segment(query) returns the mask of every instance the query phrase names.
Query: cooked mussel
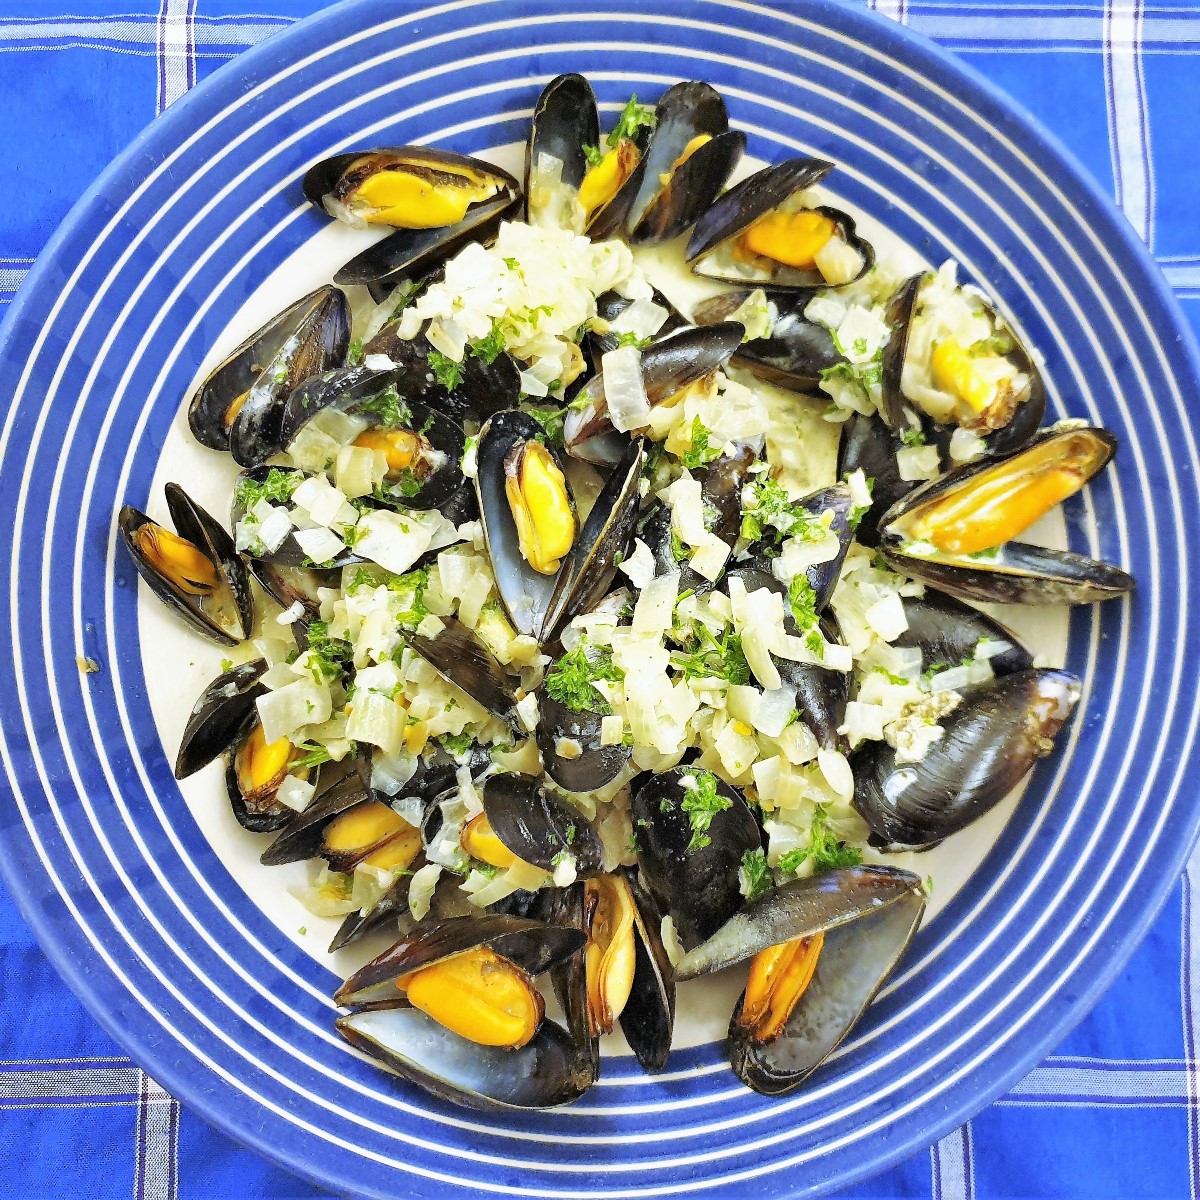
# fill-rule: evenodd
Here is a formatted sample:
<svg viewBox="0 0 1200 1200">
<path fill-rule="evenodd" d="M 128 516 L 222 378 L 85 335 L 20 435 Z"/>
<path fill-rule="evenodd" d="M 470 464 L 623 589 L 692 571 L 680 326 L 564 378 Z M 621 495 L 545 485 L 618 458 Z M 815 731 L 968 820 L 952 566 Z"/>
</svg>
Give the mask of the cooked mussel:
<svg viewBox="0 0 1200 1200">
<path fill-rule="evenodd" d="M 861 470 L 866 478 L 872 480 L 870 508 L 861 515 L 855 534 L 855 539 L 865 546 L 878 546 L 881 538 L 879 526 L 882 517 L 918 486 L 916 481 L 904 480 L 900 474 L 896 453 L 904 447 L 903 433 L 891 431 L 879 415 L 857 413 L 846 422 L 839 445 L 838 474 L 841 479 L 856 470 Z"/>
<path fill-rule="evenodd" d="M 989 643 L 998 653 L 988 653 L 987 660 L 994 675 L 999 676 L 1029 669 L 1033 664 L 1033 657 L 1022 645 L 1014 633 L 989 615 L 930 587 L 926 589 L 923 597 L 903 597 L 907 629 L 892 641 L 894 646 L 919 648 L 922 655 L 922 671 L 956 666 L 980 654 L 981 643 Z"/>
<path fill-rule="evenodd" d="M 285 737 L 268 742 L 262 725 L 254 714 L 247 723 L 228 759 L 226 771 L 226 789 L 235 817 L 244 828 L 255 833 L 270 833 L 278 831 L 291 822 L 296 815 L 296 809 L 281 800 L 281 787 L 289 777 L 307 783 L 315 771 L 304 762 L 305 751 Z"/>
<path fill-rule="evenodd" d="M 580 189 L 589 170 L 589 161 L 584 147 L 598 147 L 600 139 L 598 110 L 592 87 L 582 75 L 570 73 L 556 76 L 543 90 L 535 106 L 525 162 L 526 218 L 531 225 L 582 231 L 586 214 L 579 200 Z"/>
<path fill-rule="evenodd" d="M 618 775 L 630 758 L 631 748 L 623 744 L 605 745 L 602 736 L 603 713 L 592 710 L 577 711 L 568 704 L 555 699 L 543 690 L 539 695 L 540 720 L 536 731 L 538 744 L 546 772 L 557 785 L 567 791 L 592 792 L 610 782 Z"/>
<path fill-rule="evenodd" d="M 266 662 L 261 659 L 231 667 L 215 678 L 205 689 L 195 703 L 184 729 L 174 768 L 175 779 L 183 780 L 209 764 L 236 744 L 248 720 L 253 719 L 256 701 L 266 690 L 260 679 L 267 668 Z"/>
<path fill-rule="evenodd" d="M 512 681 L 498 661 L 470 630 L 455 618 L 442 618 L 443 628 L 434 639 L 417 634 L 410 639 L 413 649 L 424 658 L 449 682 L 514 727 L 519 726 L 516 711 L 517 698 L 512 689 Z"/>
<path fill-rule="evenodd" d="M 803 316 L 809 296 L 782 292 L 738 290 L 712 297 L 699 303 L 693 310 L 693 321 L 702 326 L 724 321 L 739 321 L 750 331 L 756 323 L 763 331 L 747 338 L 731 357 L 731 364 L 744 368 L 760 378 L 802 392 L 813 392 L 819 387 L 824 373 L 845 360 L 828 328 Z"/>
<path fill-rule="evenodd" d="M 640 337 L 665 338 L 690 324 L 663 293 L 653 287 L 650 300 L 632 301 L 616 292 L 603 293 L 596 298 L 597 315 L 605 324 L 605 331 L 588 330 L 587 340 L 592 360 L 598 366 L 604 353 L 619 347 L 623 334 L 634 334 Z"/>
<path fill-rule="evenodd" d="M 909 848 L 926 848 L 958 831 L 985 813 L 1014 788 L 1038 760 L 1053 750 L 1053 740 L 1070 716 L 1081 694 L 1080 679 L 1062 670 L 1030 669 L 1003 676 L 966 694 L 954 710 L 939 720 L 943 731 L 918 762 L 905 761 L 901 750 L 885 742 L 867 742 L 851 759 L 855 782 L 854 804 L 880 844 Z"/>
<path fill-rule="evenodd" d="M 462 219 L 446 227 L 432 228 L 401 228 L 361 252 L 344 264 L 334 276 L 334 283 L 343 286 L 366 286 L 376 303 L 383 303 L 402 282 L 424 279 L 436 271 L 450 258 L 470 242 L 487 243 L 494 238 L 501 222 L 512 213 L 519 202 L 518 195 L 505 193 L 469 208 Z"/>
<path fill-rule="evenodd" d="M 710 773 L 696 768 L 678 767 L 651 777 L 634 794 L 631 805 L 641 880 L 664 913 L 669 914 L 685 948 L 706 940 L 740 908 L 743 899 L 739 886 L 739 872 L 745 852 L 762 849 L 761 829 L 740 793 Z"/>
<path fill-rule="evenodd" d="M 566 859 L 572 863 L 577 874 L 598 871 L 603 860 L 599 838 L 584 817 L 556 798 L 533 777 L 507 773 L 492 776 L 485 781 L 483 791 L 483 807 L 492 832 L 519 860 L 553 873 Z"/>
<path fill-rule="evenodd" d="M 706 942 L 692 950 L 676 965 L 677 978 L 688 979 L 753 958 L 746 987 L 731 1018 L 728 1040 L 732 1068 L 744 1083 L 765 1095 L 780 1095 L 795 1089 L 837 1047 L 861 1017 L 906 950 L 923 916 L 925 900 L 917 875 L 884 867 L 857 867 L 787 883 L 747 906 Z"/>
<path fill-rule="evenodd" d="M 1066 425 L 1046 430 L 1015 454 L 1000 460 L 986 459 L 957 469 L 911 492 L 880 519 L 883 553 L 894 569 L 966 599 L 1032 603 L 1086 603 L 1121 596 L 1133 587 L 1132 577 L 1115 566 L 1075 554 L 1025 544 L 1014 540 L 1032 524 L 1082 487 L 1106 465 L 1117 447 L 1114 437 L 1105 430 L 1087 426 Z"/>
<path fill-rule="evenodd" d="M 828 174 L 833 165 L 820 159 L 792 159 L 755 173 L 726 192 L 696 223 L 685 256 L 695 273 L 734 283 L 750 283 L 789 290 L 844 286 L 862 277 L 874 263 L 874 248 L 857 234 L 854 221 L 843 212 L 826 206 L 813 207 L 806 193 Z"/>
<path fill-rule="evenodd" d="M 516 196 L 519 190 L 516 180 L 498 168 L 475 158 L 416 145 L 339 154 L 317 163 L 306 172 L 303 184 L 305 197 L 337 219 L 360 229 L 378 224 L 403 229 L 423 229 L 451 226 L 463 220 L 469 208 L 499 195 Z"/>
<path fill-rule="evenodd" d="M 167 483 L 164 490 L 175 532 L 157 523 L 131 505 L 125 505 L 119 514 L 118 528 L 135 567 L 152 592 L 204 636 L 223 645 L 235 645 L 249 637 L 253 626 L 253 605 L 247 570 L 236 552 L 233 540 L 214 518 L 188 496 L 178 484 Z"/>
</svg>

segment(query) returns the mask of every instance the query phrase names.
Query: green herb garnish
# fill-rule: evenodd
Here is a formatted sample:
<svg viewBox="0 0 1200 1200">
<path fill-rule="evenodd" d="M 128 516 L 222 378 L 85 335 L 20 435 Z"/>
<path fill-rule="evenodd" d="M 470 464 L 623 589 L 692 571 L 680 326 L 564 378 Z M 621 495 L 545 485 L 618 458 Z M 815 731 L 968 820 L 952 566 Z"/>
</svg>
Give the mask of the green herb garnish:
<svg viewBox="0 0 1200 1200">
<path fill-rule="evenodd" d="M 765 852 L 760 849 L 746 851 L 743 856 L 741 866 L 741 874 L 744 894 L 748 902 L 756 900 L 774 888 L 774 880 L 767 863 Z"/>
<path fill-rule="evenodd" d="M 348 352 L 345 366 L 352 367 L 361 364 L 365 356 L 363 343 L 361 339 L 356 339 L 351 342 Z"/>
<path fill-rule="evenodd" d="M 622 682 L 625 674 L 612 662 L 612 652 L 604 647 L 590 646 L 586 637 L 582 637 L 575 649 L 565 654 L 550 668 L 545 680 L 545 690 L 550 697 L 575 712 L 588 712 L 602 716 L 611 715 L 611 708 L 593 684 L 598 681 Z"/>
<path fill-rule="evenodd" d="M 295 748 L 303 752 L 300 757 L 291 759 L 288 764 L 289 771 L 297 769 L 308 769 L 319 766 L 333 759 L 327 747 L 318 743 L 310 741 L 306 741 L 298 744 Z"/>
<path fill-rule="evenodd" d="M 566 413 L 565 409 L 549 407 L 529 407 L 524 410 L 537 421 L 544 431 L 544 439 L 547 445 L 561 449 L 564 445 L 564 422 Z"/>
<path fill-rule="evenodd" d="M 905 446 L 912 447 L 918 447 L 926 444 L 926 439 L 924 434 L 919 426 L 910 426 L 901 432 L 901 440 Z"/>
<path fill-rule="evenodd" d="M 830 870 L 860 865 L 862 861 L 862 853 L 858 848 L 845 844 L 826 828 L 827 812 L 824 806 L 818 804 L 809 830 L 809 846 L 787 852 L 779 859 L 779 869 L 786 874 L 793 874 L 806 862 L 811 861 L 813 872 L 817 874 Z"/>
<path fill-rule="evenodd" d="M 826 538 L 829 527 L 819 516 L 807 510 L 801 502 L 793 503 L 784 489 L 778 482 L 762 476 L 750 484 L 750 502 L 743 509 L 741 536 L 750 543 L 768 539 L 776 546 L 786 538 L 794 538 L 804 542 L 815 542 Z"/>
<path fill-rule="evenodd" d="M 474 742 L 473 736 L 468 731 L 456 735 L 448 734 L 440 736 L 437 740 L 449 753 L 456 757 L 460 757 L 469 752 Z"/>
<path fill-rule="evenodd" d="M 506 348 L 506 339 L 499 321 L 493 323 L 490 333 L 484 338 L 476 340 L 470 343 L 470 350 L 485 362 L 491 364 Z M 454 389 L 448 386 L 448 390 Z"/>
<path fill-rule="evenodd" d="M 616 148 L 623 139 L 636 139 L 638 131 L 641 127 L 653 128 L 656 122 L 656 114 L 653 108 L 637 104 L 637 94 L 633 94 L 621 114 L 615 127 L 607 137 L 607 143 L 610 148 Z"/>
<path fill-rule="evenodd" d="M 595 167 L 601 162 L 604 156 L 598 146 L 583 144 L 582 149 L 589 167 Z"/>
<path fill-rule="evenodd" d="M 671 664 L 683 673 L 685 678 L 719 678 L 735 685 L 745 685 L 750 682 L 751 672 L 743 649 L 741 636 L 726 628 L 719 639 L 708 626 L 698 623 L 696 627 L 696 646 L 691 650 L 674 652 L 671 657 Z"/>
<path fill-rule="evenodd" d="M 330 637 L 327 622 L 314 619 L 309 622 L 307 629 L 308 644 L 307 648 L 309 668 L 316 682 L 342 682 L 348 677 L 353 661 L 353 646 L 349 641 Z"/>
<path fill-rule="evenodd" d="M 235 503 L 244 511 L 248 512 L 264 499 L 272 503 L 282 505 L 287 503 L 304 477 L 301 472 L 272 468 L 262 481 L 245 476 L 239 478 L 235 488 Z"/>
<path fill-rule="evenodd" d="M 463 364 L 455 361 L 438 351 L 430 350 L 428 356 L 428 364 L 439 384 L 447 390 L 452 392 L 461 384 L 463 377 Z"/>
<path fill-rule="evenodd" d="M 715 816 L 731 806 L 732 801 L 718 792 L 718 779 L 713 773 L 700 769 L 688 769 L 683 772 L 684 779 L 691 778 L 695 783 L 691 785 L 681 783 L 683 793 L 682 808 L 689 818 L 693 835 L 686 850 L 689 854 L 711 845 L 708 831 Z"/>
<path fill-rule="evenodd" d="M 690 433 L 691 448 L 681 456 L 681 461 L 684 467 L 690 469 L 700 467 L 719 457 L 722 449 L 718 446 L 709 447 L 710 431 L 703 424 L 698 415 L 693 421 Z"/>
<path fill-rule="evenodd" d="M 618 347 L 632 346 L 640 351 L 644 349 L 652 343 L 653 337 L 639 337 L 635 331 L 627 331 L 619 335 L 618 340 Z"/>
<path fill-rule="evenodd" d="M 378 394 L 363 401 L 358 405 L 359 411 L 378 416 L 380 425 L 390 429 L 411 427 L 411 411 L 394 386 L 389 386 Z"/>
</svg>

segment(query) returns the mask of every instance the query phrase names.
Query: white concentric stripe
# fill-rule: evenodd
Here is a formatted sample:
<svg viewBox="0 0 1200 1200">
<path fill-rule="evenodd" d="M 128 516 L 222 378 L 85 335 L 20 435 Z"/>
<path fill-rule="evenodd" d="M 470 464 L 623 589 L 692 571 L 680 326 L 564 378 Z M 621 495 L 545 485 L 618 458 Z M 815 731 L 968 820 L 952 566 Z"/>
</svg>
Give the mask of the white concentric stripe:
<svg viewBox="0 0 1200 1200">
<path fill-rule="evenodd" d="M 369 135 L 371 131 L 369 130 L 362 136 L 369 136 Z M 153 395 L 153 392 L 158 389 L 156 388 L 151 390 Z M 587 1111 L 595 1111 L 591 1109 L 590 1109 Z M 136 442 L 136 437 L 135 440 Z"/>
</svg>

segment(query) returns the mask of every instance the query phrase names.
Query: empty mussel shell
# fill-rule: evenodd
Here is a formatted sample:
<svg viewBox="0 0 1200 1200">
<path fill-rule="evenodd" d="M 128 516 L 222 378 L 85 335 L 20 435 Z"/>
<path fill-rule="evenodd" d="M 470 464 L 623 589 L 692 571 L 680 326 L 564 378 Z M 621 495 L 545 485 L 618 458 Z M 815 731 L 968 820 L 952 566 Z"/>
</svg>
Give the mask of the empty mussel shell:
<svg viewBox="0 0 1200 1200">
<path fill-rule="evenodd" d="M 869 742 L 856 751 L 851 760 L 855 781 L 854 806 L 865 819 L 876 841 L 884 845 L 912 848 L 927 847 L 959 831 L 989 810 L 1017 785 L 1038 759 L 1053 750 L 1053 740 L 1070 716 L 1081 694 L 1080 679 L 1063 670 L 1031 669 L 1006 675 L 969 692 L 952 712 L 940 719 L 943 732 L 917 763 L 897 761 L 898 749 L 884 742 Z"/>
<path fill-rule="evenodd" d="M 559 787 L 571 792 L 589 792 L 597 790 L 613 780 L 621 771 L 630 758 L 631 748 L 623 744 L 605 745 L 601 739 L 602 714 L 590 711 L 577 712 L 543 692 L 539 696 L 539 722 L 536 733 L 539 748 L 546 772 Z"/>
<path fill-rule="evenodd" d="M 470 630 L 454 618 L 444 617 L 442 629 L 434 639 L 415 633 L 411 639 L 412 648 L 432 665 L 445 679 L 515 728 L 520 726 L 516 713 L 517 698 L 512 688 L 512 682 L 502 666 Z"/>
<path fill-rule="evenodd" d="M 403 229 L 421 229 L 451 226 L 462 220 L 470 207 L 501 195 L 511 197 L 519 194 L 518 182 L 501 169 L 475 158 L 419 146 L 402 146 L 338 154 L 317 163 L 306 172 L 303 183 L 305 197 L 334 217 L 359 229 L 381 224 Z"/>
<path fill-rule="evenodd" d="M 132 506 L 126 504 L 119 514 L 118 529 L 137 571 L 153 593 L 202 635 L 222 645 L 236 645 L 248 638 L 253 627 L 253 604 L 247 570 L 236 552 L 232 538 L 213 517 L 188 496 L 178 484 L 169 483 L 163 488 L 176 533 L 160 525 Z"/>
<path fill-rule="evenodd" d="M 896 452 L 905 446 L 901 432 L 892 432 L 878 414 L 866 415 L 857 413 L 846 422 L 840 442 L 837 470 L 840 479 L 857 470 L 862 470 L 865 477 L 872 480 L 871 505 L 865 513 L 861 513 L 854 537 L 860 544 L 871 547 L 879 546 L 881 536 L 879 528 L 881 517 L 918 486 L 917 481 L 908 481 L 901 478 Z"/>
</svg>

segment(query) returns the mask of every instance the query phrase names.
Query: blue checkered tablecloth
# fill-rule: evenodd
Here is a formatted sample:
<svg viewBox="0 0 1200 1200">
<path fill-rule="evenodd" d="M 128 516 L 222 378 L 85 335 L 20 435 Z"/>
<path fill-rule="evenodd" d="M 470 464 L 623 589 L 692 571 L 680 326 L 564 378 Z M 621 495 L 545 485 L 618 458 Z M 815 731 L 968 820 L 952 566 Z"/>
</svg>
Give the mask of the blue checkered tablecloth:
<svg viewBox="0 0 1200 1200">
<path fill-rule="evenodd" d="M 1194 908 L 1200 873 L 1198 854 L 1140 951 L 1094 1012 L 1006 1097 L 930 1149 L 844 1196 L 946 1200 L 1169 1200 L 1196 1195 L 1200 1180 L 1200 1091 L 1194 1042 L 1200 1018 L 1200 918 Z M 939 41 L 1008 91 L 1049 126 L 1113 195 L 1154 253 L 1200 333 L 1200 0 L 1025 4 L 874 0 L 878 9 Z M 316 8 L 322 0 L 76 0 L 69 15 L 49 0 L 0 0 L 0 158 L 7 183 L 0 201 L 0 317 L 54 227 L 108 161 L 154 116 L 227 59 Z M 97 1027 L 45 960 L 7 897 L 0 891 L 0 1198 L 186 1200 L 317 1197 L 325 1194 L 265 1163 L 192 1116 L 130 1061 Z"/>
</svg>

